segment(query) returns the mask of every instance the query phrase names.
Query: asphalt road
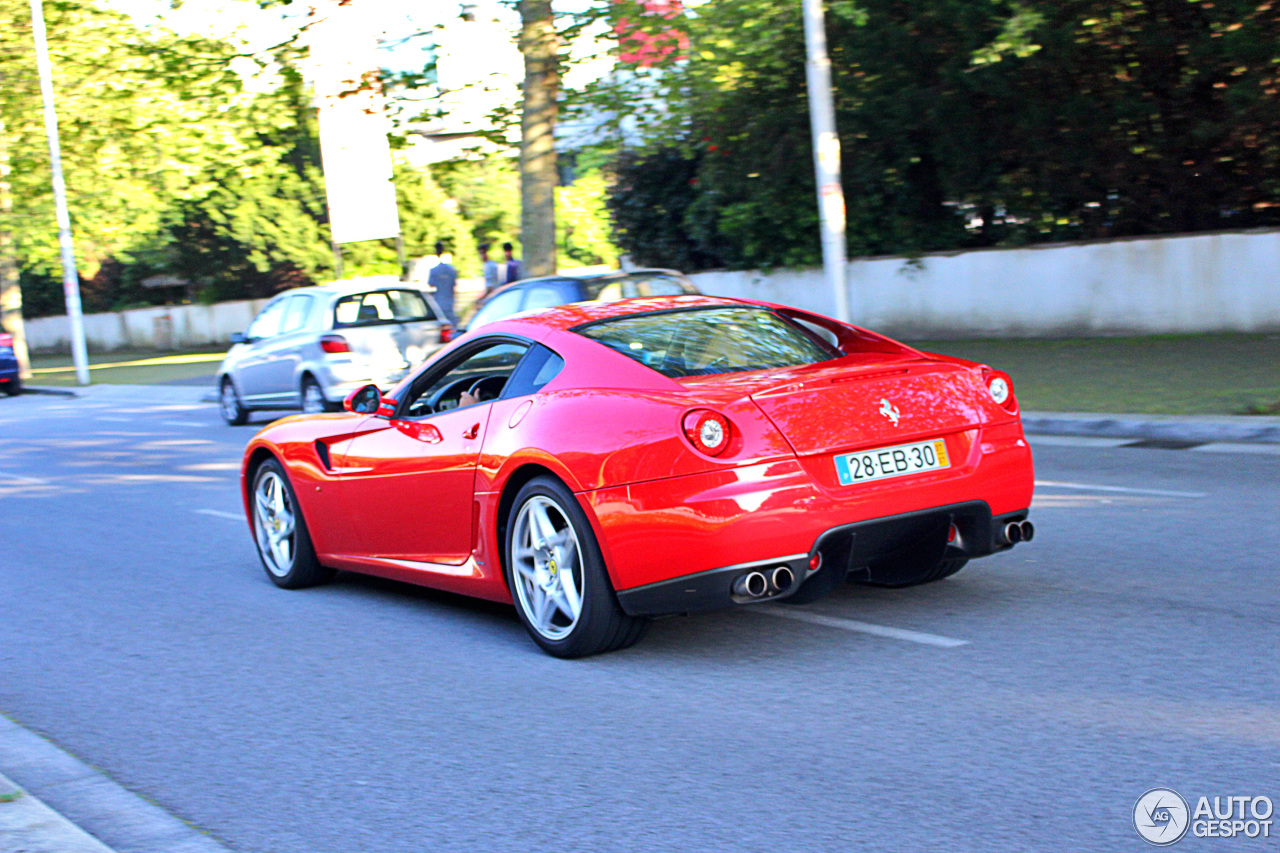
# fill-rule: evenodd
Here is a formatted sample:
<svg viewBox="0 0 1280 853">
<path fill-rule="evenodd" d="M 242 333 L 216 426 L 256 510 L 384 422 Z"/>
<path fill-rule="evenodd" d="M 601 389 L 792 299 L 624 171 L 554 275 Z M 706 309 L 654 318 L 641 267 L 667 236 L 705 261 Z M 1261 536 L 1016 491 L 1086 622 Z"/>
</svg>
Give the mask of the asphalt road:
<svg viewBox="0 0 1280 853">
<path fill-rule="evenodd" d="M 1037 479 L 1051 483 L 1037 489 L 1037 541 L 973 563 L 953 579 L 903 592 L 852 586 L 813 606 L 781 610 L 829 617 L 808 622 L 751 609 L 663 620 L 632 650 L 573 663 L 548 658 L 529 641 L 511 609 L 350 574 L 325 588 L 285 593 L 265 579 L 241 516 L 237 487 L 239 454 L 255 427 L 227 428 L 210 405 L 187 407 L 26 396 L 0 402 L 0 710 L 242 853 L 436 851 L 1143 850 L 1131 820 L 1135 800 L 1150 787 L 1172 786 L 1195 806 L 1198 796 L 1267 795 L 1280 804 L 1280 694 L 1275 655 L 1280 634 L 1280 455 L 1036 444 Z M 1178 849 L 1274 850 L 1280 841 L 1188 838 Z M 923 635 L 866 633 L 867 623 Z"/>
</svg>

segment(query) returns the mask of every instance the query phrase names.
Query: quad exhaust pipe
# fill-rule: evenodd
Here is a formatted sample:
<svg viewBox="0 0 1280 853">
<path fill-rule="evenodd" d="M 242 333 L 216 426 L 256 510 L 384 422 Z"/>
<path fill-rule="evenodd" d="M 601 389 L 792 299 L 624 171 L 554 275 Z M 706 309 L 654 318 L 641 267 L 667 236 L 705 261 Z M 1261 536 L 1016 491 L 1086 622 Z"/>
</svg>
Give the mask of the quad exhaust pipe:
<svg viewBox="0 0 1280 853">
<path fill-rule="evenodd" d="M 1034 525 L 1028 520 L 1018 522 L 1011 522 L 1006 524 L 1003 529 L 1003 535 L 1006 542 L 1012 545 L 1021 542 L 1030 542 L 1034 538 L 1035 532 Z"/>
<path fill-rule="evenodd" d="M 780 565 L 770 570 L 762 571 L 752 571 L 738 577 L 734 582 L 732 588 L 734 595 L 753 598 L 760 598 L 771 592 L 780 593 L 788 591 L 796 581 L 793 571 L 787 566 Z"/>
<path fill-rule="evenodd" d="M 733 584 L 733 591 L 735 595 L 756 598 L 763 596 L 768 591 L 768 582 L 764 574 L 758 571 L 753 571 L 738 577 Z"/>
<path fill-rule="evenodd" d="M 772 587 L 778 592 L 785 592 L 791 587 L 794 581 L 794 576 L 790 568 L 783 566 L 779 566 L 772 571 L 771 576 Z"/>
</svg>

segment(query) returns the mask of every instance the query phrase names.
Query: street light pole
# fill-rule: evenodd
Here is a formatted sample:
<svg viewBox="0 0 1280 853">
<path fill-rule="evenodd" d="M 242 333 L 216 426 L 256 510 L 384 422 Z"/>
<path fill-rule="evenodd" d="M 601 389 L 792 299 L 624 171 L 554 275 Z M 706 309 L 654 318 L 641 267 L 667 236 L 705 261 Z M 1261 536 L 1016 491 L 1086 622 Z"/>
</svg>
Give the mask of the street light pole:
<svg viewBox="0 0 1280 853">
<path fill-rule="evenodd" d="M 846 224 L 844 199 L 840 176 L 840 142 L 836 132 L 834 106 L 822 0 L 802 0 L 807 57 L 806 74 L 821 231 L 823 261 L 826 280 L 834 295 L 836 316 L 841 322 L 850 323 L 849 301 L 846 286 Z"/>
<path fill-rule="evenodd" d="M 62 165 L 52 83 L 52 76 L 42 4 L 42 0 L 30 0 L 32 25 L 43 103 L 44 119 L 49 148 L 63 275 L 64 297 L 71 328 L 71 342 L 78 385 L 89 385 L 89 376 L 80 295 Z"/>
</svg>

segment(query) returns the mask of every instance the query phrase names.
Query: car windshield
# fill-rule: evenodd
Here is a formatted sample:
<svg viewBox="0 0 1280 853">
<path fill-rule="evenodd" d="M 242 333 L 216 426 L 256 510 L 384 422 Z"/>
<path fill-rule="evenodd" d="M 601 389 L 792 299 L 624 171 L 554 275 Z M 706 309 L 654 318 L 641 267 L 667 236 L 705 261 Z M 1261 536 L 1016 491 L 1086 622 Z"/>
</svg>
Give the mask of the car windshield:
<svg viewBox="0 0 1280 853">
<path fill-rule="evenodd" d="M 385 290 L 346 296 L 337 301 L 334 310 L 334 328 L 390 322 L 409 322 L 435 319 L 421 294 L 410 290 Z"/>
<path fill-rule="evenodd" d="M 574 330 L 668 377 L 675 378 L 804 365 L 837 358 L 839 354 L 770 310 L 750 307 L 727 307 L 658 312 L 623 317 L 578 327 Z"/>
</svg>

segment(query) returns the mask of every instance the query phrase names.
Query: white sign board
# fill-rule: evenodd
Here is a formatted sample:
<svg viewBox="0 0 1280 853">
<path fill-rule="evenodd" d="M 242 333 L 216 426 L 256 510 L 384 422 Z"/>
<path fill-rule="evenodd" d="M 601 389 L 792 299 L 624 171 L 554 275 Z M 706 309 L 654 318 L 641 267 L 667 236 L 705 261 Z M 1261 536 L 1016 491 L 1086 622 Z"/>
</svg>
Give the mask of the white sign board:
<svg viewBox="0 0 1280 853">
<path fill-rule="evenodd" d="M 389 238 L 400 233 L 387 132 L 389 128 L 377 75 L 378 62 L 375 35 L 353 5 L 342 5 L 332 2 L 318 6 L 317 19 L 310 27 L 310 50 L 319 110 L 320 145 L 333 241 L 340 243 Z"/>
</svg>

